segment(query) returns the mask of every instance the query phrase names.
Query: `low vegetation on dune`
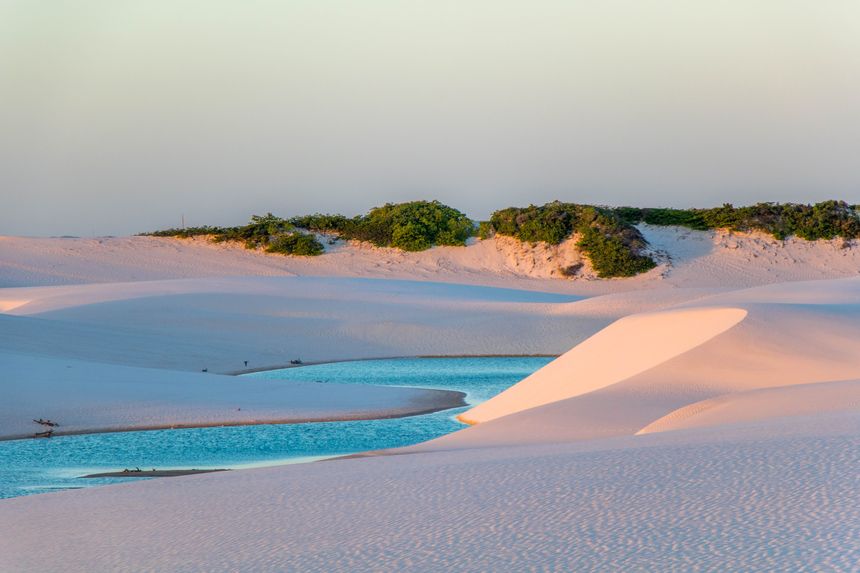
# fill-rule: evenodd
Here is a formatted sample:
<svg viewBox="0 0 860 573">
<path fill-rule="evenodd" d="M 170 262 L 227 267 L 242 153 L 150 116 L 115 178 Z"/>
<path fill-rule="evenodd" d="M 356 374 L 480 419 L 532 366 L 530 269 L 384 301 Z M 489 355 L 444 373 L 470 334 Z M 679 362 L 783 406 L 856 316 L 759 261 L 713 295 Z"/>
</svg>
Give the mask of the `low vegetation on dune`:
<svg viewBox="0 0 860 573">
<path fill-rule="evenodd" d="M 436 201 L 414 201 L 400 204 L 388 204 L 372 209 L 369 213 L 351 218 L 342 215 L 318 214 L 282 219 L 269 213 L 264 216 L 253 216 L 248 225 L 233 227 L 220 227 L 208 226 L 161 230 L 143 234 L 150 236 L 187 238 L 197 236 L 209 236 L 214 242 L 240 241 L 249 249 L 263 248 L 268 252 L 296 255 L 313 256 L 323 254 L 324 248 L 313 232 L 334 234 L 343 239 L 365 241 L 380 247 L 392 247 L 407 251 L 422 251 L 436 245 L 464 246 L 467 239 L 475 233 L 475 224 L 464 213 Z"/>
<path fill-rule="evenodd" d="M 764 231 L 779 239 L 795 236 L 808 240 L 841 238 L 850 239 L 860 238 L 860 213 L 857 206 L 833 200 L 810 205 L 789 203 L 761 203 L 741 208 L 726 204 L 721 207 L 702 209 L 645 208 L 596 206 L 555 201 L 541 206 L 511 207 L 495 211 L 489 220 L 477 224 L 460 211 L 436 201 L 415 201 L 374 207 L 367 214 L 352 217 L 336 214 L 315 214 L 283 219 L 273 215 L 253 216 L 248 224 L 235 227 L 215 227 L 209 226 L 162 230 L 145 234 L 150 236 L 181 237 L 207 236 L 217 242 L 232 241 L 241 242 L 248 248 L 289 255 L 314 256 L 322 254 L 325 249 L 314 233 L 332 234 L 342 239 L 364 241 L 380 247 L 392 247 L 407 251 L 422 251 L 437 245 L 462 246 L 475 234 L 484 239 L 497 235 L 511 236 L 525 243 L 543 243 L 557 245 L 574 236 L 577 246 L 589 260 L 597 276 L 605 278 L 634 276 L 657 266 L 647 251 L 647 242 L 635 225 L 642 223 L 666 226 L 681 226 L 696 230 L 727 229 L 737 231 Z M 581 265 L 558 270 L 562 276 L 576 275 Z"/>
<path fill-rule="evenodd" d="M 148 236 L 189 238 L 196 236 L 208 236 L 215 242 L 242 242 L 247 249 L 264 248 L 267 252 L 303 256 L 316 256 L 324 253 L 324 247 L 313 235 L 297 229 L 291 222 L 268 213 L 264 216 L 253 216 L 247 225 L 232 227 L 218 227 L 208 226 L 161 230 L 143 234 Z"/>
<path fill-rule="evenodd" d="M 791 203 L 760 203 L 750 206 L 741 207 L 725 204 L 721 207 L 702 209 L 639 208 L 628 207 L 614 208 L 614 212 L 624 221 L 634 224 L 642 222 L 654 225 L 681 226 L 697 230 L 726 229 L 737 231 L 763 231 L 781 240 L 793 235 L 808 240 L 843 238 L 850 239 L 860 238 L 860 214 L 856 205 L 852 206 L 843 201 L 830 200 L 811 205 Z"/>
<path fill-rule="evenodd" d="M 369 242 L 377 246 L 398 248 L 405 251 L 423 251 L 435 245 L 464 246 L 468 238 L 473 235 L 475 226 L 472 220 L 461 212 L 437 201 L 414 201 L 405 203 L 393 204 L 389 203 L 371 210 L 365 215 L 350 218 L 340 215 L 317 214 L 294 218 L 290 220 L 295 226 L 315 231 L 337 233 L 341 238 Z"/>
<path fill-rule="evenodd" d="M 555 201 L 542 206 L 512 207 L 494 212 L 489 221 L 481 225 L 479 233 L 484 237 L 494 234 L 512 236 L 524 242 L 558 244 L 574 234 L 578 235 L 577 245 L 589 259 L 597 275 L 603 278 L 633 276 L 653 268 L 657 265 L 644 251 L 648 243 L 634 226 L 614 213 L 613 209 Z"/>
<path fill-rule="evenodd" d="M 302 256 L 317 256 L 324 253 L 324 248 L 314 235 L 301 232 L 291 232 L 282 234 L 272 237 L 265 248 L 266 252 Z"/>
</svg>

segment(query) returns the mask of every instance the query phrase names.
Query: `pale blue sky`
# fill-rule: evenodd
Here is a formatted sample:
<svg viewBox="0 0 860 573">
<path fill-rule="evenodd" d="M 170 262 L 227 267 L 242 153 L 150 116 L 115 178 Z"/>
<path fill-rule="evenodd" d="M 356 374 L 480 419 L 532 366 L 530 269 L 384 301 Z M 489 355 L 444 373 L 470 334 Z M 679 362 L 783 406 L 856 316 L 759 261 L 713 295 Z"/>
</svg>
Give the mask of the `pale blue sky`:
<svg viewBox="0 0 860 573">
<path fill-rule="evenodd" d="M 359 212 L 387 201 L 435 197 L 481 219 L 499 207 L 556 199 L 611 204 L 694 206 L 774 200 L 812 201 L 834 197 L 860 203 L 860 3 L 855 0 L 521 0 L 368 0 L 362 1 L 72 0 L 66 1 L 0 0 L 0 234 L 125 234 L 177 225 L 183 212 L 189 224 L 240 224 L 252 213 Z"/>
</svg>

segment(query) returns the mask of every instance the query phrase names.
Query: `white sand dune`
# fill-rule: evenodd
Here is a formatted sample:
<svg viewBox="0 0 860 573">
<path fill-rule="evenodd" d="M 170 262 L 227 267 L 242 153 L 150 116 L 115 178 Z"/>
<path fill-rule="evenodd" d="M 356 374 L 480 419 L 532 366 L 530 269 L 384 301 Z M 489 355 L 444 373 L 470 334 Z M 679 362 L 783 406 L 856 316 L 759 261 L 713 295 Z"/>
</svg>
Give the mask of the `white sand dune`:
<svg viewBox="0 0 860 573">
<path fill-rule="evenodd" d="M 801 416 L 837 412 L 860 412 L 860 379 L 847 381 L 823 382 L 761 389 L 732 393 L 694 403 L 674 411 L 644 427 L 637 435 L 685 429 L 744 423 L 782 417 Z"/>
<path fill-rule="evenodd" d="M 435 283 L 339 278 L 276 277 L 225 278 L 15 289 L 14 298 L 25 294 L 31 301 L 0 317 L 0 343 L 7 351 L 83 359 L 87 361 L 194 371 L 227 372 L 242 369 L 247 359 L 251 367 L 282 365 L 298 357 L 305 361 L 435 354 L 509 354 L 558 352 L 609 323 L 614 317 L 553 315 L 549 311 L 578 297 L 483 287 Z"/>
<path fill-rule="evenodd" d="M 841 239 L 812 241 L 791 237 L 783 241 L 761 232 L 696 231 L 674 227 L 661 227 L 642 225 L 640 229 L 652 248 L 669 258 L 668 268 L 663 270 L 667 281 L 676 286 L 715 286 L 741 288 L 766 284 L 856 276 L 860 271 L 860 243 Z"/>
<path fill-rule="evenodd" d="M 479 405 L 460 416 L 462 421 L 473 424 L 505 416 L 509 414 L 588 393 L 616 383 L 655 366 L 696 347 L 740 322 L 747 314 L 746 310 L 733 308 L 693 308 L 649 314 L 636 314 L 619 320 L 578 345 L 536 373 L 489 401 Z"/>
<path fill-rule="evenodd" d="M 56 405 L 56 417 L 94 420 L 93 404 L 105 404 L 104 423 L 144 423 L 156 407 L 171 419 L 213 417 L 241 396 L 237 378 L 191 373 L 203 366 L 219 372 L 289 360 L 426 354 L 563 353 L 562 357 L 499 396 L 465 413 L 476 425 L 424 444 L 357 458 L 297 466 L 255 469 L 0 500 L 0 571 L 386 570 L 721 571 L 855 570 L 860 557 L 860 441 L 860 277 L 859 249 L 832 242 L 773 241 L 760 235 L 692 232 L 645 227 L 646 236 L 671 262 L 633 281 L 561 280 L 551 278 L 546 258 L 517 265 L 493 257 L 511 254 L 495 243 L 397 257 L 383 251 L 346 245 L 314 262 L 277 258 L 204 243 L 147 239 L 85 240 L 12 240 L 12 264 L 3 263 L 0 359 L 21 373 L 6 395 L 29 407 Z M 412 394 L 314 394 L 304 402 L 270 402 L 272 389 L 261 384 L 247 399 L 254 416 L 403 406 Z M 23 418 L 14 403 L 0 405 L 3 432 L 16 433 Z M 219 387 L 207 403 L 195 393 L 203 379 Z M 237 276 L 315 273 L 329 277 Z M 221 260 L 221 276 L 206 265 Z M 394 281 L 407 275 L 425 282 Z M 75 375 L 57 375 L 68 364 Z M 69 388 L 78 395 L 62 404 Z"/>
<path fill-rule="evenodd" d="M 235 277 L 223 279 L 192 279 L 13 288 L 0 290 L 0 300 L 28 301 L 0 315 L 0 346 L 7 357 L 9 377 L 4 389 L 7 418 L 0 425 L 0 438 L 33 433 L 31 419 L 45 416 L 63 422 L 66 429 L 141 427 L 268 420 L 326 419 L 323 404 L 332 399 L 331 417 L 365 417 L 370 410 L 380 414 L 427 409 L 426 402 L 417 408 L 409 396 L 389 392 L 392 403 L 371 406 L 333 387 L 315 387 L 312 404 L 290 402 L 297 392 L 285 392 L 268 407 L 250 407 L 243 384 L 213 375 L 252 367 L 285 365 L 297 357 L 307 361 L 426 355 L 559 353 L 633 308 L 648 309 L 699 298 L 702 292 L 679 289 L 662 297 L 637 299 L 624 305 L 608 304 L 606 309 L 576 296 L 468 285 L 334 277 Z M 200 380 L 220 379 L 225 405 L 203 395 Z M 45 369 L 48 364 L 58 365 L 60 374 L 47 391 Z M 121 414 L 97 415 L 104 403 L 125 404 Z M 172 406 L 160 391 L 176 387 Z M 152 400 L 148 401 L 144 379 L 151 381 Z M 61 369 L 73 360 L 75 377 Z M 133 393 L 121 382 L 128 378 L 135 381 Z M 582 311 L 575 309 L 578 302 L 589 302 Z M 77 396 L 77 400 L 62 400 L 66 394 Z M 198 411 L 188 406 L 200 400 Z M 82 413 L 81 403 L 93 404 Z M 34 397 L 51 396 L 39 403 Z M 205 368 L 210 378 L 198 375 Z M 147 368 L 133 371 L 122 367 Z"/>
<path fill-rule="evenodd" d="M 297 275 L 340 276 L 437 280 L 441 277 L 458 282 L 476 282 L 490 284 L 515 280 L 525 286 L 558 275 L 558 269 L 582 261 L 581 255 L 570 241 L 558 246 L 527 246 L 509 238 L 503 238 L 474 242 L 467 248 L 441 247 L 418 253 L 407 253 L 397 249 L 379 248 L 356 242 L 326 245 L 327 253 L 321 257 L 286 257 L 248 250 L 239 244 L 211 242 L 204 238 L 184 239 L 145 237 L 67 238 L 38 238 L 0 237 L 0 287 L 71 284 L 233 276 L 293 276 Z"/>
<path fill-rule="evenodd" d="M 475 427 L 414 447 L 421 451 L 468 447 L 568 441 L 634 434 L 649 424 L 691 404 L 728 394 L 765 388 L 860 378 L 860 278 L 767 286 L 712 296 L 676 309 L 624 318 L 595 335 L 509 390 L 461 415 L 469 421 L 485 421 Z M 697 339 L 675 321 L 680 317 L 697 317 L 701 326 Z M 754 410 L 738 419 L 755 419 L 769 417 Z M 833 409 L 822 401 L 821 410 Z M 719 304 L 727 314 L 719 316 Z"/>
<path fill-rule="evenodd" d="M 860 417 L 857 413 L 715 431 L 677 432 L 552 446 L 482 449 L 336 461 L 294 466 L 255 469 L 0 500 L 0 524 L 8 524 L 0 541 L 0 571 L 37 571 L 421 571 L 735 571 L 758 572 L 819 570 L 852 571 L 860 551 L 860 522 L 856 477 L 860 464 Z"/>
<path fill-rule="evenodd" d="M 28 437 L 48 429 L 33 422 L 36 418 L 48 419 L 61 424 L 55 430 L 56 435 L 86 432 L 234 424 L 299 422 L 389 417 L 458 406 L 460 401 L 456 393 L 408 388 L 291 382 L 179 372 L 90 363 L 82 361 L 0 353 L 0 363 L 4 369 L 3 399 L 0 403 L 0 438 Z"/>
<path fill-rule="evenodd" d="M 304 361 L 431 354 L 487 354 L 519 352 L 514 331 L 533 331 L 539 346 L 564 334 L 587 336 L 588 331 L 576 328 L 577 316 L 544 317 L 547 309 L 579 299 L 574 296 L 476 286 L 346 278 L 236 277 L 227 279 L 192 279 L 3 289 L 0 300 L 27 300 L 0 317 L 0 345 L 5 374 L 0 415 L 0 438 L 34 434 L 40 428 L 31 422 L 36 417 L 62 422 L 61 432 L 210 424 L 364 418 L 403 414 L 458 403 L 445 393 L 389 388 L 363 388 L 309 384 L 282 385 L 215 375 L 248 367 L 283 365 L 298 357 Z M 587 329 L 607 323 L 605 316 L 583 321 Z"/>
<path fill-rule="evenodd" d="M 655 270 L 630 280 L 595 281 L 586 260 L 582 280 L 558 280 L 558 269 L 583 260 L 570 240 L 557 247 L 525 245 L 506 237 L 474 242 L 468 247 L 438 247 L 414 254 L 354 242 L 325 247 L 329 250 L 323 257 L 281 257 L 248 250 L 237 244 L 214 244 L 202 238 L 184 240 L 150 237 L 70 238 L 0 237 L 0 287 L 121 282 L 235 276 L 345 276 L 440 281 L 591 294 L 667 287 L 748 287 L 779 282 L 856 276 L 860 270 L 860 244 L 839 240 L 811 242 L 795 238 L 779 241 L 765 234 L 716 231 L 701 232 L 681 228 L 641 225 L 641 232 L 666 261 Z"/>
<path fill-rule="evenodd" d="M 80 359 L 88 361 L 193 371 L 228 372 L 242 369 L 247 359 L 252 367 L 283 365 L 296 358 L 311 361 L 398 356 L 476 354 L 559 354 L 632 310 L 647 311 L 700 298 L 704 293 L 696 289 L 673 289 L 655 297 L 632 296 L 622 305 L 614 294 L 606 306 L 578 296 L 457 284 L 333 277 L 238 277 L 226 279 L 186 279 L 130 283 L 11 288 L 0 291 L 0 300 L 29 300 L 0 317 L 0 347 L 9 351 Z"/>
</svg>

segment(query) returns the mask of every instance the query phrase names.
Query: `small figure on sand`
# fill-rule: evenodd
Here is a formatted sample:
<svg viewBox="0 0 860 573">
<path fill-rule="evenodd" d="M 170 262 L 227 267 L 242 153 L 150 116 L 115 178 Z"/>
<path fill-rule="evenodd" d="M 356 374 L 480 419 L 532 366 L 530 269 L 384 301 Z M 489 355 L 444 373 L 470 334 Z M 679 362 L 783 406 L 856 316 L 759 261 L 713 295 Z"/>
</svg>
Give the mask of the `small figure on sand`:
<svg viewBox="0 0 860 573">
<path fill-rule="evenodd" d="M 298 358 L 290 361 L 290 364 L 293 365 L 298 365 L 302 364 L 302 360 L 299 358 Z"/>
<path fill-rule="evenodd" d="M 34 438 L 51 438 L 53 434 L 54 431 L 55 430 L 51 429 L 43 432 L 38 432 L 34 434 Z"/>
<path fill-rule="evenodd" d="M 248 366 L 248 362 L 246 359 L 244 362 L 244 366 L 246 367 Z"/>
<path fill-rule="evenodd" d="M 33 419 L 33 423 L 34 422 L 38 424 L 51 427 L 55 427 L 59 426 L 59 424 L 50 420 L 46 419 L 38 418 L 40 419 Z"/>
</svg>

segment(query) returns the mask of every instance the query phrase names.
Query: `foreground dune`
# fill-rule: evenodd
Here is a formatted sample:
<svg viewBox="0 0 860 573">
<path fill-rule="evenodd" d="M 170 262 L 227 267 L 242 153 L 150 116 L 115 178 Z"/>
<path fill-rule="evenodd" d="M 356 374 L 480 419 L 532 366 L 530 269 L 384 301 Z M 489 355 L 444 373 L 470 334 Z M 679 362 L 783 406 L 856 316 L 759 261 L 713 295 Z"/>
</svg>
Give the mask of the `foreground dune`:
<svg viewBox="0 0 860 573">
<path fill-rule="evenodd" d="M 648 425 L 694 403 L 758 389 L 860 378 L 860 278 L 768 286 L 711 296 L 677 308 L 623 319 L 595 335 L 509 390 L 461 415 L 470 421 L 486 416 L 484 423 L 412 448 L 421 451 L 485 446 L 570 441 L 636 434 Z M 689 317 L 692 325 L 698 315 L 702 328 L 697 338 L 684 331 L 677 317 Z M 816 407 L 810 402 L 799 410 L 809 413 L 834 409 L 825 398 Z M 757 410 L 737 419 L 756 420 L 774 416 Z M 720 304 L 728 314 L 719 316 Z M 719 317 L 710 323 L 704 317 Z M 595 353 L 581 350 L 596 347 Z M 730 415 L 723 422 L 732 423 Z"/>
<path fill-rule="evenodd" d="M 220 373 L 239 369 L 242 361 L 273 366 L 296 356 L 313 359 L 432 354 L 565 353 L 543 369 L 464 415 L 476 425 L 420 445 L 321 463 L 237 471 L 0 500 L 0 571 L 125 571 L 444 570 L 707 571 L 852 570 L 860 557 L 857 473 L 860 457 L 860 278 L 791 282 L 832 272 L 802 259 L 800 246 L 775 246 L 758 237 L 692 234 L 664 245 L 677 254 L 670 266 L 636 281 L 553 282 L 556 295 L 535 290 L 550 280 L 492 272 L 467 274 L 472 286 L 384 279 L 285 277 L 196 278 L 44 287 L 23 285 L 0 290 L 2 359 L 20 373 L 15 384 L 3 381 L 13 406 L 0 405 L 1 431 L 17 433 L 24 404 L 55 407 L 70 420 L 96 419 L 92 404 L 105 406 L 104 419 L 143 424 L 156 408 L 178 422 L 193 415 L 204 419 L 242 397 L 255 416 L 402 407 L 432 396 L 408 389 L 397 395 L 366 387 L 294 396 L 268 386 L 240 388 L 235 378 L 199 373 L 202 365 Z M 853 249 L 810 246 L 837 262 L 831 276 L 857 275 Z M 429 273 L 421 279 L 463 276 L 463 266 L 451 274 Z M 205 398 L 195 391 L 205 382 L 217 390 Z M 715 270 L 692 272 L 707 262 L 726 265 Z M 127 410 L 111 412 L 109 401 L 125 402 Z M 107 264 L 104 276 L 127 272 Z M 768 258 L 760 269 L 744 259 Z M 150 396 L 162 396 L 151 410 L 145 402 Z"/>
<path fill-rule="evenodd" d="M 0 522 L 9 526 L 0 540 L 0 571 L 335 571 L 680 571 L 749 571 L 852 570 L 860 548 L 860 515 L 858 511 L 856 474 L 860 464 L 860 417 L 856 413 L 835 417 L 801 419 L 707 432 L 677 432 L 564 445 L 484 449 L 334 461 L 296 466 L 244 470 L 10 499 L 0 502 Z"/>
</svg>

